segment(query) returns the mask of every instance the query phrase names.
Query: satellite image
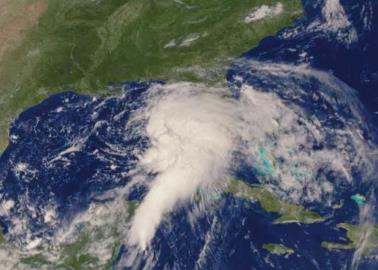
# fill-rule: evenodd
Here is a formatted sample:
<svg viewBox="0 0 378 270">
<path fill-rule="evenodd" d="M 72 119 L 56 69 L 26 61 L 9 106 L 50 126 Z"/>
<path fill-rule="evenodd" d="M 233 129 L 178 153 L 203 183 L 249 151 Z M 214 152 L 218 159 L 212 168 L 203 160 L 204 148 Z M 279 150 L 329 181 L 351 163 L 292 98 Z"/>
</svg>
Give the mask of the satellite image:
<svg viewBox="0 0 378 270">
<path fill-rule="evenodd" d="M 378 270 L 378 0 L 0 0 L 0 270 L 276 270 Z"/>
</svg>

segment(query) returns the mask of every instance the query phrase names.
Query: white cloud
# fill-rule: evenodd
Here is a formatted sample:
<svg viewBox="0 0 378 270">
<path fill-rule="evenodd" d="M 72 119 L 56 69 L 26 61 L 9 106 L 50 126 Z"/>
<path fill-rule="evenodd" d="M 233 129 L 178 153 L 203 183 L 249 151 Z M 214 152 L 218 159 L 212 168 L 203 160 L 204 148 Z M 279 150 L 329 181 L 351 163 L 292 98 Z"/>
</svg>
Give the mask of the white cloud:
<svg viewBox="0 0 378 270">
<path fill-rule="evenodd" d="M 258 8 L 253 10 L 249 15 L 244 18 L 244 22 L 246 23 L 250 23 L 252 22 L 261 20 L 265 18 L 270 17 L 276 16 L 282 13 L 284 9 L 282 3 L 278 2 L 276 5 L 272 6 L 263 5 Z"/>
<path fill-rule="evenodd" d="M 357 41 L 358 37 L 357 36 L 357 31 L 349 20 L 347 15 L 343 7 L 340 3 L 340 0 L 326 0 L 322 10 L 322 14 L 326 21 L 324 28 L 325 29 L 332 32 L 337 33 L 337 39 L 350 43 Z"/>
<path fill-rule="evenodd" d="M 145 94 L 145 106 L 134 111 L 129 125 L 133 126 L 133 132 L 141 132 L 150 139 L 150 144 L 144 153 L 137 147 L 132 150 L 139 154 L 138 167 L 130 173 L 133 177 L 127 186 L 106 192 L 101 198 L 114 198 L 115 200 L 106 204 L 93 203 L 85 213 L 80 214 L 67 226 L 63 226 L 50 240 L 54 243 L 64 243 L 69 242 L 76 237 L 78 224 L 85 224 L 87 229 L 116 224 L 129 245 L 135 247 L 127 256 L 128 264 L 133 265 L 140 257 L 138 252 L 147 249 L 161 223 L 166 221 L 172 211 L 189 201 L 201 190 L 204 198 L 188 216 L 189 222 L 194 225 L 197 217 L 210 209 L 206 199 L 211 202 L 239 166 L 238 162 L 244 162 L 251 168 L 259 167 L 264 162 L 271 166 L 263 176 L 259 176 L 260 183 L 273 189 L 278 194 L 297 202 L 328 199 L 339 184 L 328 179 L 316 179 L 319 168 L 335 171 L 341 180 L 353 181 L 351 174 L 352 169 L 363 167 L 369 153 L 367 143 L 361 135 L 360 124 L 364 120 L 357 98 L 349 88 L 327 73 L 312 70 L 305 66 L 295 66 L 254 62 L 250 73 L 270 83 L 269 93 L 243 83 L 243 78 L 238 76 L 238 82 L 242 85 L 239 99 L 230 98 L 229 88 L 208 87 L 202 84 L 178 83 L 163 85 L 153 85 Z M 336 114 L 346 105 L 352 116 L 345 120 L 345 127 L 331 129 L 323 123 L 321 117 L 315 112 L 311 112 L 292 101 L 307 97 L 308 93 L 298 81 L 319 81 L 318 92 Z M 124 198 L 134 185 L 146 186 L 148 191 L 138 207 L 130 225 L 126 219 L 127 207 Z M 29 217 L 25 216 L 11 219 L 10 235 L 20 235 L 28 230 Z M 46 223 L 55 224 L 55 209 L 49 205 L 41 210 Z M 330 134 L 334 143 L 334 148 L 312 149 L 314 142 L 323 142 Z M 28 233 L 24 246 L 34 247 L 42 244 L 32 233 Z M 15 202 L 3 200 L 0 209 L 0 214 L 10 212 Z M 90 248 L 97 251 L 101 256 L 111 249 L 111 245 L 103 246 L 101 250 L 94 245 Z M 127 155 L 125 150 L 115 145 L 108 145 L 111 150 L 119 154 Z M 31 202 L 26 197 L 24 201 L 16 206 L 20 212 Z M 286 100 L 277 96 L 279 92 L 285 94 Z M 154 256 L 153 251 L 148 257 L 153 264 Z M 68 152 L 76 149 L 69 147 Z M 210 207 L 217 207 L 214 202 Z M 130 130 L 126 125 L 126 133 Z M 140 129 L 134 128 L 139 125 Z"/>
<path fill-rule="evenodd" d="M 212 184 L 225 178 L 228 174 L 227 170 L 230 165 L 232 151 L 237 139 L 238 116 L 235 109 L 235 101 L 224 97 L 227 93 L 222 89 L 208 89 L 204 86 L 186 83 L 182 83 L 150 89 L 150 107 L 143 112 L 148 120 L 146 131 L 151 141 L 151 146 L 142 157 L 140 163 L 145 170 L 159 173 L 150 186 L 150 190 L 139 207 L 133 220 L 130 235 L 130 244 L 136 244 L 144 250 L 153 237 L 156 229 L 166 214 L 174 209 L 179 203 L 189 199 L 200 186 Z"/>
<path fill-rule="evenodd" d="M 238 166 L 235 154 L 251 167 L 268 166 L 259 180 L 261 184 L 270 186 L 279 194 L 284 195 L 296 202 L 320 200 L 326 196 L 330 197 L 335 184 L 318 175 L 319 170 L 335 172 L 339 180 L 353 181 L 351 176 L 353 168 L 368 166 L 369 145 L 357 135 L 359 131 L 358 124 L 361 118 L 358 102 L 349 89 L 340 90 L 341 85 L 328 74 L 313 70 L 285 65 L 275 65 L 269 66 L 260 65 L 258 72 L 266 72 L 279 78 L 287 74 L 289 68 L 292 75 L 305 80 L 318 80 L 323 83 L 324 90 L 321 94 L 337 112 L 339 106 L 347 104 L 354 115 L 354 121 L 347 120 L 345 128 L 331 129 L 323 125 L 319 115 L 307 115 L 306 108 L 286 103 L 273 92 L 258 91 L 250 86 L 243 85 L 239 99 L 234 99 L 229 96 L 228 89 L 213 88 L 198 84 L 182 83 L 154 86 L 148 92 L 146 107 L 136 112 L 133 119 L 147 124 L 142 129 L 150 139 L 151 144 L 144 154 L 140 157 L 138 183 L 143 183 L 150 188 L 137 210 L 132 222 L 128 237 L 129 244 L 143 250 L 147 248 L 161 222 L 180 205 L 190 200 L 199 188 L 220 185 L 231 176 L 233 170 Z M 313 145 L 331 135 L 335 141 L 335 147 L 314 150 Z M 285 82 L 281 79 L 282 87 L 292 87 Z M 151 172 L 156 174 L 155 179 L 150 179 Z"/>
</svg>

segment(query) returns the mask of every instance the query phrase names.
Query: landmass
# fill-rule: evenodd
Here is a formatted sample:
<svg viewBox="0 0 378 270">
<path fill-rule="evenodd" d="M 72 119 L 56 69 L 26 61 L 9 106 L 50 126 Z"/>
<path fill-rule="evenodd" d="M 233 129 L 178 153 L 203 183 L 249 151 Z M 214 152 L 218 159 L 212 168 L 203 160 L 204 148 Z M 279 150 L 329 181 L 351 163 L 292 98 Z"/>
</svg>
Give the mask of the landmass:
<svg viewBox="0 0 378 270">
<path fill-rule="evenodd" d="M 280 255 L 289 255 L 294 253 L 295 251 L 292 249 L 286 246 L 281 244 L 267 243 L 268 244 L 263 244 L 262 248 L 273 254 Z"/>
<path fill-rule="evenodd" d="M 136 210 L 140 203 L 139 201 L 134 200 L 132 201 L 128 201 L 127 214 L 127 219 L 125 220 L 129 221 L 130 221 L 130 220 L 134 215 Z"/>
<path fill-rule="evenodd" d="M 362 254 L 366 256 L 370 254 L 375 250 L 378 249 L 378 224 L 373 224 L 355 225 L 347 223 L 341 223 L 336 226 L 345 230 L 346 230 L 346 234 L 349 241 L 348 243 L 341 243 L 325 241 L 321 243 L 322 247 L 326 248 L 330 250 L 339 249 L 356 249 L 362 247 L 363 249 Z"/>
<path fill-rule="evenodd" d="M 40 254 L 36 254 L 36 255 L 29 256 L 27 257 L 21 258 L 20 262 L 23 264 L 29 265 L 30 267 L 37 268 L 43 265 L 47 265 L 50 264 L 50 263 L 46 257 L 44 255 Z"/>
<path fill-rule="evenodd" d="M 268 0 L 263 2 L 250 0 L 188 0 L 184 1 L 164 0 L 157 1 L 149 0 L 66 1 L 50 0 L 18 1 L 2 0 L 1 10 L 5 12 L 12 3 L 18 3 L 20 12 L 7 11 L 16 17 L 8 28 L 10 34 L 22 32 L 22 38 L 16 38 L 5 42 L 7 49 L 0 63 L 0 150 L 8 143 L 7 132 L 10 122 L 22 111 L 46 98 L 49 94 L 65 90 L 69 90 L 100 95 L 109 93 L 108 85 L 129 80 L 148 80 L 152 79 L 202 81 L 209 83 L 217 83 L 224 80 L 224 72 L 233 57 L 237 56 L 255 46 L 262 38 L 274 34 L 282 28 L 292 25 L 294 20 L 302 14 L 301 0 Z M 24 9 L 31 3 L 35 3 L 31 7 L 34 13 L 30 21 L 24 19 L 25 15 Z"/>
<path fill-rule="evenodd" d="M 1 232 L 1 227 L 0 229 L 0 246 L 4 244 L 5 243 L 5 239 L 2 230 Z"/>
<path fill-rule="evenodd" d="M 246 183 L 242 181 L 233 179 L 235 180 L 230 180 L 227 191 L 237 197 L 258 202 L 265 211 L 270 212 L 278 213 L 280 216 L 273 222 L 278 223 L 291 223 L 296 222 L 300 223 L 309 224 L 324 221 L 324 218 L 317 213 L 312 211 L 306 210 L 303 206 L 283 201 L 277 196 L 272 192 L 261 186 L 253 186 Z"/>
<path fill-rule="evenodd" d="M 84 223 L 77 227 L 82 229 L 82 231 L 76 239 L 70 243 L 62 244 L 59 246 L 53 248 L 59 251 L 58 255 L 50 257 L 45 255 L 52 253 L 47 250 L 43 250 L 41 253 L 21 258 L 20 263 L 28 266 L 32 268 L 39 268 L 42 266 L 50 266 L 54 269 L 70 269 L 79 270 L 83 269 L 104 270 L 110 270 L 118 258 L 122 248 L 121 240 L 122 236 L 117 227 L 119 225 L 123 222 L 129 222 L 133 215 L 139 203 L 136 201 L 127 201 L 125 204 L 125 208 L 120 217 L 122 220 L 119 224 L 114 220 L 99 227 L 89 228 Z M 94 248 L 97 248 L 92 244 L 100 245 L 107 250 L 109 249 L 110 258 L 108 259 L 100 258 L 93 254 Z M 110 249 L 106 247 L 110 245 Z"/>
<path fill-rule="evenodd" d="M 39 17 L 44 13 L 47 8 L 47 0 L 0 0 L 0 66 L 4 55 L 10 50 L 14 47 L 18 45 L 23 39 L 27 30 L 35 26 L 38 22 Z"/>
<path fill-rule="evenodd" d="M 56 261 L 48 259 L 44 254 L 39 254 L 22 258 L 21 263 L 30 267 L 37 268 L 43 265 L 49 265 L 63 269 L 110 269 L 114 262 L 117 258 L 121 248 L 119 239 L 120 235 L 116 228 L 110 228 L 107 226 L 98 228 L 93 231 L 83 233 L 73 242 L 69 244 L 63 245 L 59 248 L 59 259 Z M 252 186 L 240 180 L 232 179 L 228 185 L 227 192 L 244 199 L 257 201 L 265 211 L 277 213 L 280 215 L 275 221 L 275 223 L 286 223 L 290 222 L 309 223 L 319 222 L 324 219 L 318 214 L 307 210 L 302 206 L 285 202 L 272 192 L 260 186 Z M 90 252 L 91 243 L 98 243 L 106 239 L 113 239 L 111 258 L 104 261 L 94 256 Z M 266 243 L 263 248 L 274 254 L 281 255 L 289 255 L 295 252 L 294 250 L 281 244 Z M 123 218 L 126 223 L 129 222 L 139 204 L 139 201 L 127 201 L 125 206 Z"/>
</svg>

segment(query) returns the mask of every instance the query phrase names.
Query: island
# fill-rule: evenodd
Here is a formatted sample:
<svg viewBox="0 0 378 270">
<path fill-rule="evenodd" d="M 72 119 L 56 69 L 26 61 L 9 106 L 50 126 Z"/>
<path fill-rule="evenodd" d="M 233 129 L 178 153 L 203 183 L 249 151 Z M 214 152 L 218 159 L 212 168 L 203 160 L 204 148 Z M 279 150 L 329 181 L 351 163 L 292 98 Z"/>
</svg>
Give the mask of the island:
<svg viewBox="0 0 378 270">
<path fill-rule="evenodd" d="M 346 223 L 341 223 L 337 225 L 337 227 L 346 231 L 346 235 L 349 242 L 347 243 L 339 243 L 335 242 L 325 241 L 321 243 L 322 247 L 330 250 L 351 249 L 357 249 L 361 246 L 363 248 L 362 255 L 366 256 L 370 255 L 374 250 L 378 249 L 378 224 L 367 224 L 357 225 Z"/>
<path fill-rule="evenodd" d="M 286 246 L 281 244 L 267 243 L 268 244 L 263 244 L 262 248 L 269 252 L 270 253 L 277 255 L 290 255 L 294 253 L 295 251 L 292 249 Z"/>
<path fill-rule="evenodd" d="M 281 199 L 271 191 L 266 188 L 262 186 L 253 186 L 241 180 L 231 179 L 227 187 L 227 192 L 239 198 L 255 201 L 259 203 L 264 210 L 268 212 L 273 212 L 281 215 L 273 222 L 278 223 L 298 223 L 309 224 L 324 221 L 324 218 L 317 213 L 312 211 L 306 210 L 303 206 L 291 203 L 286 202 Z"/>
</svg>

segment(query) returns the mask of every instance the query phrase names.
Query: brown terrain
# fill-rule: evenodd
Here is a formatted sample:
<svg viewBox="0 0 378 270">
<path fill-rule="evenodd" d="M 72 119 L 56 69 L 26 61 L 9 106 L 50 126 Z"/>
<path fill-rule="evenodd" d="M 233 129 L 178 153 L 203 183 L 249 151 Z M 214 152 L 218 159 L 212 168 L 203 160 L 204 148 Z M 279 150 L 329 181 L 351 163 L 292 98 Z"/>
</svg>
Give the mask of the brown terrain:
<svg viewBox="0 0 378 270">
<path fill-rule="evenodd" d="M 39 16 L 46 10 L 48 5 L 47 0 L 0 0 L 0 65 L 3 58 L 6 54 L 6 52 L 17 46 L 22 40 L 25 35 L 26 30 L 27 30 L 34 26 L 38 21 Z"/>
</svg>

